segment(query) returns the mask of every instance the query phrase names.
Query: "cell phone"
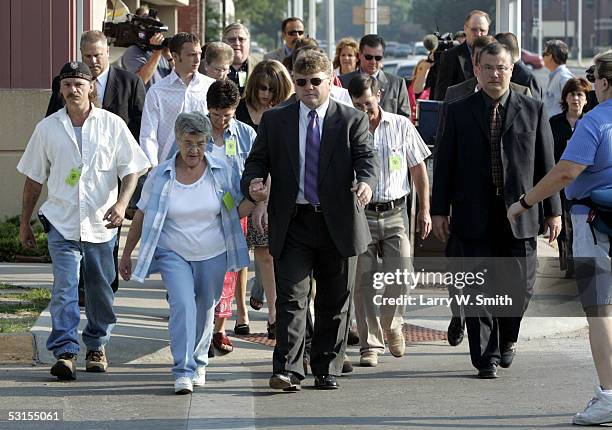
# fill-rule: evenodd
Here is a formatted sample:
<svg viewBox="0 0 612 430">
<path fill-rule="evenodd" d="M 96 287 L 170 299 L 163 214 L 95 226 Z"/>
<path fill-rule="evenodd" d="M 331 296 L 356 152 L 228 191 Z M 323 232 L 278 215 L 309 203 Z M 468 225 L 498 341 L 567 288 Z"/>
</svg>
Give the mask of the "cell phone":
<svg viewBox="0 0 612 430">
<path fill-rule="evenodd" d="M 42 212 L 38 212 L 38 218 L 43 227 L 43 229 L 45 233 L 49 233 L 51 225 L 49 221 L 44 215 Z"/>
</svg>

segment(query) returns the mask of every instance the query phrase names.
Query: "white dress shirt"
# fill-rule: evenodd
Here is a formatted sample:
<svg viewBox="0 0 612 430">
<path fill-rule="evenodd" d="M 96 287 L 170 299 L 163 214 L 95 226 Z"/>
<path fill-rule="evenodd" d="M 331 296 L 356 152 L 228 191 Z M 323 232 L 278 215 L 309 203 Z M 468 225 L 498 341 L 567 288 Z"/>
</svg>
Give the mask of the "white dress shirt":
<svg viewBox="0 0 612 430">
<path fill-rule="evenodd" d="M 138 145 L 124 121 L 115 114 L 93 106 L 82 127 L 82 154 L 78 149 L 75 131 L 65 107 L 38 123 L 17 167 L 18 171 L 41 184 L 47 182 L 49 196 L 40 209 L 50 222 L 66 240 L 102 243 L 110 240 L 117 234 L 117 229 L 106 229 L 106 223 L 102 217 L 111 206 L 116 203 L 118 195 L 118 177 L 122 179 L 128 174 L 137 173 L 143 174 L 150 166 L 145 155 Z"/>
<path fill-rule="evenodd" d="M 417 165 L 426 159 L 431 153 L 414 126 L 408 118 L 403 116 L 386 112 L 381 109 L 381 120 L 374 133 L 373 139 L 374 147 L 381 161 L 381 165 L 376 186 L 373 191 L 372 202 L 377 203 L 384 203 L 392 201 L 407 195 L 410 191 L 408 176 L 408 169 Z M 391 169 L 391 156 L 400 161 L 399 169 Z"/>
<path fill-rule="evenodd" d="M 171 151 L 175 144 L 174 126 L 178 113 L 199 111 L 204 114 L 208 114 L 206 99 L 207 90 L 215 80 L 199 73 L 195 73 L 188 86 L 182 80 L 174 69 L 169 75 L 150 87 L 146 95 L 141 123 L 140 138 L 140 145 L 154 167 L 172 155 Z"/>
<path fill-rule="evenodd" d="M 108 80 L 109 71 L 110 67 L 107 67 L 96 79 L 96 87 L 97 97 L 100 103 L 100 105 L 102 105 L 104 98 L 105 91 Z"/>
<path fill-rule="evenodd" d="M 308 113 L 312 110 L 300 101 L 299 118 L 299 156 L 300 170 L 299 191 L 297 196 L 296 203 L 301 204 L 305 204 L 309 203 L 304 196 L 305 159 L 306 142 L 306 138 L 309 120 Z M 329 97 L 323 104 L 316 109 L 318 120 L 320 139 L 322 135 L 324 119 L 329 105 Z"/>
</svg>

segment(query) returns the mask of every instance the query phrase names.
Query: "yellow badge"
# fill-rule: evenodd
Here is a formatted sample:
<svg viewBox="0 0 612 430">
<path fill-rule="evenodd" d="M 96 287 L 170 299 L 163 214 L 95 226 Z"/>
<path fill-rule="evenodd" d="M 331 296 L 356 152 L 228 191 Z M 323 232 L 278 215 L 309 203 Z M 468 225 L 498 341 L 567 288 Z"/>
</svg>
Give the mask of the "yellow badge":
<svg viewBox="0 0 612 430">
<path fill-rule="evenodd" d="M 65 183 L 70 186 L 73 187 L 77 185 L 80 179 L 81 173 L 80 169 L 72 168 L 68 174 L 65 180 Z"/>
<path fill-rule="evenodd" d="M 230 192 L 228 190 L 223 196 L 223 202 L 228 212 L 232 211 L 235 207 L 235 202 Z"/>
<path fill-rule="evenodd" d="M 237 152 L 237 146 L 236 141 L 234 138 L 230 138 L 226 140 L 225 141 L 225 152 L 226 156 L 236 156 Z"/>
<path fill-rule="evenodd" d="M 401 170 L 402 161 L 402 157 L 399 155 L 391 155 L 389 159 L 389 168 L 391 172 L 397 172 Z"/>
</svg>

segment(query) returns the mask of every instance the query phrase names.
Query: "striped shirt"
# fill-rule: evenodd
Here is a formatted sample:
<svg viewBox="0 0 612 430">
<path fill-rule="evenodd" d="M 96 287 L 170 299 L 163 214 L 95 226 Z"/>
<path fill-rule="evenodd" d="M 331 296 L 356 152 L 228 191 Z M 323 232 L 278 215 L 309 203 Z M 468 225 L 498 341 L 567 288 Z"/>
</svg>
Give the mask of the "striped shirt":
<svg viewBox="0 0 612 430">
<path fill-rule="evenodd" d="M 163 228 L 168 209 L 168 205 L 176 178 L 175 161 L 178 154 L 167 160 L 150 172 L 144 185 L 138 207 L 144 214 L 144 218 L 141 239 L 141 245 L 137 263 L 133 275 L 133 279 L 140 282 L 144 282 L 144 278 L 157 270 L 153 257 Z M 216 192 L 222 207 L 221 214 L 222 227 L 227 253 L 227 271 L 238 271 L 249 264 L 249 256 L 246 241 L 240 223 L 237 208 L 243 197 L 240 191 L 240 183 L 233 180 L 234 176 L 224 161 L 209 154 L 205 154 L 207 165 L 212 174 Z M 232 209 L 228 210 L 224 203 L 224 196 L 228 191 L 231 195 L 235 204 Z"/>
<path fill-rule="evenodd" d="M 381 167 L 376 188 L 373 193 L 372 203 L 385 203 L 406 196 L 410 191 L 408 176 L 408 169 L 413 167 L 424 161 L 431 153 L 413 125 L 407 117 L 386 112 L 379 108 L 381 113 L 381 120 L 374 133 L 374 148 L 381 161 Z"/>
</svg>

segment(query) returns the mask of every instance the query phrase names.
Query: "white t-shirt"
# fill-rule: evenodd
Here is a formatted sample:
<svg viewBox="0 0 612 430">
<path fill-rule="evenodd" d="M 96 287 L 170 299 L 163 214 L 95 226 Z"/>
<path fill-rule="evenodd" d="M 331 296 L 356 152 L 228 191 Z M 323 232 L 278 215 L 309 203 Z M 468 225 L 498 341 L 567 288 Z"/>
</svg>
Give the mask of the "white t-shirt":
<svg viewBox="0 0 612 430">
<path fill-rule="evenodd" d="M 213 142 L 212 151 L 212 155 L 223 160 L 226 159 L 225 148 L 225 144 L 224 144 L 220 146 L 214 143 Z"/>
<path fill-rule="evenodd" d="M 158 243 L 159 247 L 173 251 L 187 261 L 201 261 L 215 257 L 226 251 L 225 241 L 222 228 L 221 213 L 221 204 L 217 195 L 212 175 L 208 166 L 202 177 L 192 184 L 186 185 L 175 180 L 168 204 L 168 210 Z"/>
</svg>

